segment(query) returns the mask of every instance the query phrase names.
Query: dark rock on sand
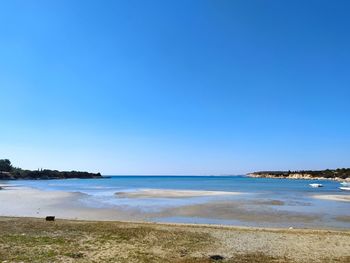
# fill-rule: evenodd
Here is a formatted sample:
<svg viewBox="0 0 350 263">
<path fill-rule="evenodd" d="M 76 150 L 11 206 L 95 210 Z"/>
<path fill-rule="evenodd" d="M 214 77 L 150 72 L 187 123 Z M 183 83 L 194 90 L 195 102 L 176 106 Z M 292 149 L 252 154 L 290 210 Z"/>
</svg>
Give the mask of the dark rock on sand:
<svg viewBox="0 0 350 263">
<path fill-rule="evenodd" d="M 225 258 L 223 256 L 219 255 L 214 255 L 210 256 L 210 259 L 216 261 L 222 260 Z"/>
</svg>

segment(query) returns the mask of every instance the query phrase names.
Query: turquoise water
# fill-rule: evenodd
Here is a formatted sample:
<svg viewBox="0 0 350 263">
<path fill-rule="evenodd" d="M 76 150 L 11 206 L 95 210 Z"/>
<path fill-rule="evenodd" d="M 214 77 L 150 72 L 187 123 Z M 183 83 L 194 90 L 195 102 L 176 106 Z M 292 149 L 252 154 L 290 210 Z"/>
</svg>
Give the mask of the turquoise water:
<svg viewBox="0 0 350 263">
<path fill-rule="evenodd" d="M 83 193 L 92 194 L 123 189 L 128 190 L 149 188 L 162 189 L 177 189 L 200 190 L 221 191 L 244 192 L 259 193 L 292 194 L 300 193 L 304 194 L 313 193 L 345 194 L 338 189 L 339 182 L 324 180 L 300 180 L 261 178 L 254 178 L 242 176 L 111 176 L 104 179 L 77 179 L 55 180 L 38 180 L 24 181 L 18 180 L 15 184 L 22 184 L 45 190 L 79 191 Z M 324 188 L 310 188 L 308 184 L 317 182 L 324 184 Z"/>
<path fill-rule="evenodd" d="M 58 191 L 79 192 L 84 194 L 84 198 L 80 199 L 81 204 L 88 207 L 134 209 L 147 213 L 155 213 L 155 217 L 146 217 L 149 221 L 172 222 L 227 224 L 255 226 L 283 226 L 290 225 L 304 227 L 323 227 L 350 228 L 348 220 L 337 220 L 338 217 L 350 217 L 350 203 L 346 202 L 322 200 L 311 198 L 316 194 L 327 194 L 348 195 L 350 194 L 339 190 L 339 182 L 324 180 L 320 180 L 316 183 L 321 183 L 325 186 L 321 188 L 312 188 L 308 185 L 316 181 L 261 178 L 253 178 L 242 176 L 113 176 L 109 178 L 99 179 L 38 180 L 32 181 L 16 181 L 17 185 L 27 186 L 47 191 Z M 228 204 L 239 205 L 240 209 L 245 209 L 243 213 L 249 213 L 263 219 L 247 220 L 237 219 L 234 214 L 223 218 L 213 216 L 209 218 L 202 215 L 178 216 L 159 217 L 156 213 L 168 208 L 172 208 L 216 202 L 224 202 Z M 121 192 L 137 191 L 143 189 L 160 189 L 195 190 L 241 192 L 245 194 L 234 196 L 197 197 L 183 198 L 118 198 L 114 193 Z M 315 216 L 319 218 L 306 223 L 290 220 L 286 223 L 280 222 L 271 222 L 271 220 L 264 220 L 264 213 L 275 213 L 277 217 L 286 213 L 292 216 Z M 284 205 L 274 205 L 271 201 L 277 201 Z"/>
</svg>

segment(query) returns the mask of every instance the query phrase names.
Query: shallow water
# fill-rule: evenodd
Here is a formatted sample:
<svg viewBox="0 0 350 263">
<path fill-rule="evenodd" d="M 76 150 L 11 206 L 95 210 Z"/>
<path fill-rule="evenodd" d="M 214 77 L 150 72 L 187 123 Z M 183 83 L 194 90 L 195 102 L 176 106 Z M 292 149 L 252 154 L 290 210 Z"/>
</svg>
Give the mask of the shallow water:
<svg viewBox="0 0 350 263">
<path fill-rule="evenodd" d="M 309 184 L 317 181 L 306 180 L 275 179 L 267 178 L 253 178 L 242 176 L 112 176 L 111 178 L 97 179 L 38 180 L 30 181 L 15 181 L 17 185 L 27 186 L 47 191 L 58 191 L 79 192 L 85 194 L 80 200 L 81 205 L 91 207 L 126 209 L 133 209 L 146 214 L 145 220 L 161 222 L 169 222 L 223 224 L 250 226 L 261 226 L 280 227 L 291 226 L 298 227 L 339 228 L 350 228 L 350 220 L 344 219 L 350 217 L 350 202 L 320 200 L 311 197 L 315 194 L 327 194 L 348 195 L 350 194 L 339 190 L 340 182 L 322 180 L 316 182 L 324 184 L 323 188 L 311 188 Z M 119 192 L 137 191 L 143 189 L 159 189 L 194 190 L 242 192 L 242 195 L 232 196 L 204 196 L 181 198 L 118 198 L 114 193 Z M 210 211 L 200 211 L 196 206 L 206 204 L 205 209 Z"/>
</svg>

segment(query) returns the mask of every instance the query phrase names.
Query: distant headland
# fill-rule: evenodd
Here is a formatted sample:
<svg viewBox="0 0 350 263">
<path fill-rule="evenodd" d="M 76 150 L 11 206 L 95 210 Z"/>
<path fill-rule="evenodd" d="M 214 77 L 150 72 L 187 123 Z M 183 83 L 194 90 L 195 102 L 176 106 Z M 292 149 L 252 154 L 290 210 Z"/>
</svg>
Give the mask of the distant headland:
<svg viewBox="0 0 350 263">
<path fill-rule="evenodd" d="M 251 177 L 266 178 L 275 178 L 298 179 L 325 179 L 343 181 L 350 181 L 350 168 L 339 168 L 341 169 L 336 169 L 330 170 L 332 169 L 320 170 L 311 170 L 289 171 L 263 171 L 255 172 L 246 174 Z"/>
<path fill-rule="evenodd" d="M 98 178 L 102 178 L 101 173 L 93 173 L 78 171 L 61 171 L 45 169 L 37 170 L 26 170 L 12 166 L 10 160 L 6 159 L 0 159 L 0 180 L 11 180 L 22 179 L 26 180 L 45 179 L 67 179 L 78 178 L 83 179 Z"/>
</svg>

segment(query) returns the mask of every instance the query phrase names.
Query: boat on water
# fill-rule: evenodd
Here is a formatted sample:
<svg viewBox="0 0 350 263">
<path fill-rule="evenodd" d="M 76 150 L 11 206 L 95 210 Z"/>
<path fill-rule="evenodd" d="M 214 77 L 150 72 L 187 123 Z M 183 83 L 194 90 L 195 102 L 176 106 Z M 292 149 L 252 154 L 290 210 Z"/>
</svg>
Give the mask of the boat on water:
<svg viewBox="0 0 350 263">
<path fill-rule="evenodd" d="M 340 190 L 346 191 L 350 191 L 350 187 L 339 187 Z"/>
<path fill-rule="evenodd" d="M 311 187 L 316 188 L 323 187 L 323 185 L 321 184 L 315 183 L 309 184 Z"/>
</svg>

